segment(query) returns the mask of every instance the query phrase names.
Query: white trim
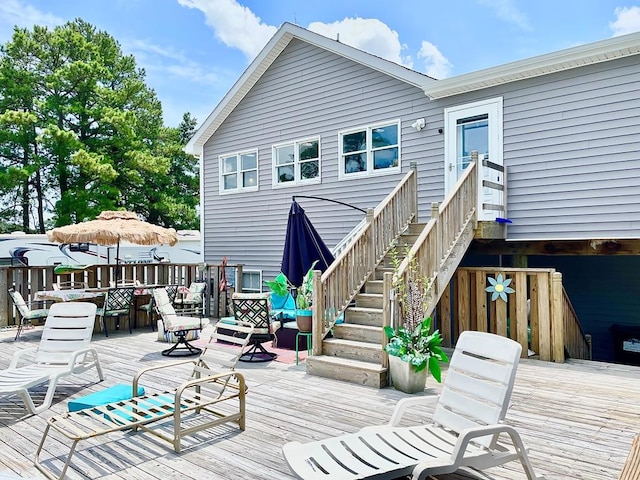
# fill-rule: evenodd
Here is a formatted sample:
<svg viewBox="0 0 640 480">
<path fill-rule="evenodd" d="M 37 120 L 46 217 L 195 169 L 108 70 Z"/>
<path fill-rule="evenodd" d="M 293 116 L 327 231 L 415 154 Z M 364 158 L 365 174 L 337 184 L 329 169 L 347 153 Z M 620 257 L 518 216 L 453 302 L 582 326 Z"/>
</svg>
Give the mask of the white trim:
<svg viewBox="0 0 640 480">
<path fill-rule="evenodd" d="M 322 161 L 320 136 L 312 136 L 285 142 L 282 142 L 272 145 L 272 187 L 275 189 L 304 185 L 317 184 L 321 183 L 321 177 Z M 314 140 L 318 145 L 318 155 L 317 159 L 318 163 L 318 174 L 316 177 L 309 179 L 302 179 L 300 166 L 299 153 L 296 147 L 305 142 L 313 142 Z M 294 146 L 294 158 L 293 162 L 294 168 L 294 181 L 282 183 L 278 182 L 276 159 L 276 149 L 285 146 Z"/>
<path fill-rule="evenodd" d="M 255 293 L 262 293 L 263 291 L 263 271 L 261 270 L 245 269 L 244 268 L 242 273 L 244 277 L 245 274 L 254 274 L 258 273 L 259 277 L 259 286 L 260 290 Z M 246 285 L 244 279 L 244 278 L 242 278 L 242 291 L 246 293 Z M 256 290 L 252 289 L 251 288 L 250 292 L 254 292 Z"/>
<path fill-rule="evenodd" d="M 200 244 L 202 255 L 202 262 L 206 261 L 205 258 L 205 243 L 204 238 L 206 233 L 204 228 L 205 220 L 206 191 L 204 187 L 204 146 L 201 146 L 200 153 L 198 158 L 199 164 L 199 193 L 200 221 L 199 230 L 201 233 L 200 240 Z"/>
<path fill-rule="evenodd" d="M 401 119 L 392 119 L 394 120 L 382 121 L 371 124 L 345 129 L 338 132 L 338 180 L 348 180 L 380 175 L 388 175 L 400 173 L 402 168 L 402 154 L 401 149 L 402 137 Z M 374 150 L 372 147 L 372 130 L 377 127 L 396 125 L 397 129 L 397 147 L 398 151 L 397 166 L 375 170 L 373 167 L 374 158 L 372 153 L 377 150 L 387 149 L 391 147 L 378 148 Z M 345 154 L 343 152 L 343 136 L 352 133 L 360 132 L 365 130 L 366 136 L 367 170 L 360 172 L 346 173 L 343 159 Z"/>
<path fill-rule="evenodd" d="M 457 181 L 457 148 L 458 144 L 457 133 L 457 120 L 483 115 L 488 115 L 488 142 L 489 160 L 500 165 L 504 165 L 503 152 L 504 148 L 503 141 L 503 97 L 497 97 L 476 102 L 444 108 L 445 141 L 444 148 L 445 196 L 453 188 Z M 487 220 L 491 215 L 485 217 L 482 209 L 483 197 L 483 189 L 478 187 L 478 204 L 479 220 Z M 479 164 L 478 169 L 479 178 L 484 178 L 484 168 Z"/>
<path fill-rule="evenodd" d="M 238 194 L 236 193 L 259 191 L 259 160 L 258 149 L 249 149 L 219 155 L 218 160 L 219 191 L 219 195 Z M 241 184 L 241 176 L 243 172 L 241 165 L 241 156 L 247 154 L 255 154 L 256 160 L 256 185 L 254 186 L 246 187 Z M 232 157 L 236 156 L 236 168 L 235 173 L 237 176 L 237 186 L 233 189 L 224 189 L 223 159 Z"/>
<path fill-rule="evenodd" d="M 619 58 L 640 54 L 640 32 L 600 41 L 526 59 L 441 80 L 424 85 L 424 91 L 432 99 L 439 99 L 508 83 L 612 60 Z"/>
</svg>

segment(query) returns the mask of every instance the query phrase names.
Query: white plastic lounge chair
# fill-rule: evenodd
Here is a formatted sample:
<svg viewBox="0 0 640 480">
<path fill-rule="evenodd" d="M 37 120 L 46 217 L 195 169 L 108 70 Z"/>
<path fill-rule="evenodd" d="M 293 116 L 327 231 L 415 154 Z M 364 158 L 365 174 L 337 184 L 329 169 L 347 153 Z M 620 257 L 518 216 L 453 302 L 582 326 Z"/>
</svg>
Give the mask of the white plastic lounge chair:
<svg viewBox="0 0 640 480">
<path fill-rule="evenodd" d="M 34 458 L 34 465 L 50 479 L 63 479 L 79 441 L 116 431 L 131 429 L 135 432 L 139 429 L 152 434 L 170 443 L 176 453 L 180 453 L 182 437 L 228 422 L 236 423 L 241 430 L 245 430 L 245 404 L 246 384 L 242 375 L 234 371 L 238 359 L 251 337 L 253 326 L 244 322 L 232 325 L 225 325 L 224 333 L 214 325 L 212 335 L 198 359 L 186 360 L 146 368 L 138 372 L 132 381 L 132 393 L 137 392 L 143 375 L 149 372 L 156 376 L 169 367 L 165 384 L 180 383 L 167 376 L 176 374 L 170 369 L 179 364 L 193 364 L 192 375 L 176 388 L 153 392 L 147 387 L 145 395 L 54 416 L 49 419 Z M 39 458 L 51 429 L 73 442 L 59 476 L 49 469 L 51 462 L 41 462 Z"/>
<path fill-rule="evenodd" d="M 462 333 L 454 351 L 431 422 L 413 426 L 399 426 L 403 415 L 409 408 L 414 413 L 420 404 L 430 405 L 429 397 L 406 398 L 399 402 L 388 425 L 367 427 L 356 433 L 308 443 L 291 442 L 282 447 L 285 458 L 296 477 L 307 480 L 325 479 L 338 480 L 374 478 L 379 479 L 392 479 L 411 474 L 414 480 L 423 480 L 430 476 L 451 473 L 462 467 L 484 469 L 515 460 L 520 461 L 529 480 L 544 478 L 536 477 L 519 435 L 514 428 L 502 423 L 507 410 L 522 346 L 507 338 L 487 333 L 466 331 Z M 498 442 L 500 434 L 508 434 L 515 448 Z"/>
<path fill-rule="evenodd" d="M 95 367 L 101 380 L 103 380 L 103 374 L 96 350 L 89 347 L 94 326 L 96 310 L 96 304 L 80 302 L 57 303 L 50 307 L 39 346 L 16 351 L 8 369 L 0 371 L 0 395 L 17 394 L 22 398 L 28 411 L 33 414 L 37 414 L 49 408 L 58 382 L 62 377 L 81 373 Z M 42 405 L 36 406 L 27 389 L 47 382 L 49 383 Z"/>
</svg>

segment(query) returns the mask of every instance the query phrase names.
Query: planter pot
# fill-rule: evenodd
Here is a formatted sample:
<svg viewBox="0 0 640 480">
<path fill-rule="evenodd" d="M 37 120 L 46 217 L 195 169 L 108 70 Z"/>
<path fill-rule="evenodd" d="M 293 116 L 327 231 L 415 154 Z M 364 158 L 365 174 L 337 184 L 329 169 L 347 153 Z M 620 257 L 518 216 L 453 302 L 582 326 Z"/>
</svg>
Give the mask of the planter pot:
<svg viewBox="0 0 640 480">
<path fill-rule="evenodd" d="M 296 321 L 298 329 L 301 332 L 308 333 L 312 331 L 312 310 L 302 310 L 298 309 L 296 312 Z"/>
<path fill-rule="evenodd" d="M 423 391 L 425 388 L 428 372 L 426 368 L 420 372 L 416 373 L 410 363 L 402 361 L 399 357 L 389 355 L 389 365 L 390 373 L 394 388 L 405 393 L 415 393 Z"/>
</svg>

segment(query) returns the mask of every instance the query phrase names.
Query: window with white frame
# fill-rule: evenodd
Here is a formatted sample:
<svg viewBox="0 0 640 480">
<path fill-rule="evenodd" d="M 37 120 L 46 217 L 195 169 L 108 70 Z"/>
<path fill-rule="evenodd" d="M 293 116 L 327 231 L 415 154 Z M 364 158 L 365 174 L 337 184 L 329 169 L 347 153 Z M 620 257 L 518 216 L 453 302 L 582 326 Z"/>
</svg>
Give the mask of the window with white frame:
<svg viewBox="0 0 640 480">
<path fill-rule="evenodd" d="M 242 275 L 242 291 L 249 293 L 258 293 L 262 292 L 262 270 L 243 270 Z"/>
<path fill-rule="evenodd" d="M 320 180 L 320 161 L 319 138 L 315 138 L 300 141 L 296 141 L 275 145 L 273 147 L 273 185 L 277 186 L 294 185 L 302 183 L 318 183 Z"/>
<path fill-rule="evenodd" d="M 258 190 L 258 162 L 256 150 L 252 150 L 238 153 L 224 155 L 220 156 L 220 193 L 229 193 L 234 192 Z"/>
<path fill-rule="evenodd" d="M 399 120 L 340 132 L 339 134 L 340 154 L 340 179 L 377 173 L 396 173 L 400 171 L 400 147 Z"/>
</svg>

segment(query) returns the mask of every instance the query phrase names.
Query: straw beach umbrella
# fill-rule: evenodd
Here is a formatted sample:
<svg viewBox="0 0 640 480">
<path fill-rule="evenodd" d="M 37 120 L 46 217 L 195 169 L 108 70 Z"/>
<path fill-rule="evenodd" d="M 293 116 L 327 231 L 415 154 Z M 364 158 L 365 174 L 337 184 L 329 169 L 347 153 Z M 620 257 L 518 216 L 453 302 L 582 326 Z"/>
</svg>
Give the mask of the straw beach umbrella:
<svg viewBox="0 0 640 480">
<path fill-rule="evenodd" d="M 125 211 L 104 211 L 94 220 L 55 228 L 47 232 L 48 240 L 60 243 L 79 243 L 86 242 L 101 245 L 117 245 L 116 252 L 116 284 L 118 277 L 119 249 L 121 240 L 140 245 L 147 245 L 166 244 L 172 246 L 177 243 L 178 238 L 175 230 L 162 227 L 140 220 L 135 212 Z"/>
</svg>

